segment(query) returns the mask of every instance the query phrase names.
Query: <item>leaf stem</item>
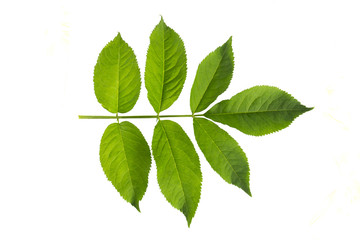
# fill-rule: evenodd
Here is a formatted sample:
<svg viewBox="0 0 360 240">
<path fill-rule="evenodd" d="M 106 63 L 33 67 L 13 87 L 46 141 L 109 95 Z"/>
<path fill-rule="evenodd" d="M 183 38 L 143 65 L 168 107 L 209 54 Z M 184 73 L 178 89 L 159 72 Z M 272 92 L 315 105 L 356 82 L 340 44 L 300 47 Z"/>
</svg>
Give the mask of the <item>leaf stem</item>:
<svg viewBox="0 0 360 240">
<path fill-rule="evenodd" d="M 191 115 L 193 114 L 189 114 L 187 115 L 147 115 L 129 116 L 121 116 L 117 115 L 113 116 L 102 116 L 84 115 L 78 115 L 79 119 L 129 119 L 134 118 L 132 119 L 141 118 L 166 118 L 185 117 L 195 117 L 204 116 L 203 114 Z"/>
</svg>

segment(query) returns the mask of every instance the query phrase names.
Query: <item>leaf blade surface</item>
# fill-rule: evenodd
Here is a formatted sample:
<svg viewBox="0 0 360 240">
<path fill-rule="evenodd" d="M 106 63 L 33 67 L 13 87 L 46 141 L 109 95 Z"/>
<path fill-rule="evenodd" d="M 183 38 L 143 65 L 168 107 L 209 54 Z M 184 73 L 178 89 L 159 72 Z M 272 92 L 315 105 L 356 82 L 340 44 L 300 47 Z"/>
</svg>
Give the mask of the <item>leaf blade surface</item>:
<svg viewBox="0 0 360 240">
<path fill-rule="evenodd" d="M 178 98 L 182 90 L 185 80 L 187 71 L 185 46 L 179 35 L 172 29 L 166 25 L 162 18 L 161 18 L 160 22 L 154 29 L 150 37 L 150 43 L 147 54 L 145 72 L 145 86 L 148 92 L 148 99 L 157 114 L 170 107 Z"/>
<path fill-rule="evenodd" d="M 213 120 L 237 129 L 246 134 L 257 136 L 261 136 L 275 132 L 285 128 L 290 125 L 295 118 L 304 113 L 312 109 L 304 106 L 301 103 L 286 92 L 275 87 L 267 86 L 255 86 L 237 94 L 230 99 L 219 102 L 204 114 L 204 116 Z"/>
<path fill-rule="evenodd" d="M 100 161 L 105 174 L 109 180 L 125 200 L 130 203 L 139 211 L 139 203 L 146 191 L 148 183 L 148 175 L 150 170 L 151 158 L 149 146 L 138 128 L 130 122 L 125 121 L 123 122 L 110 124 L 106 129 L 101 140 L 100 149 Z"/>
<path fill-rule="evenodd" d="M 175 122 L 168 120 L 160 120 L 155 127 L 152 144 L 153 153 L 157 168 L 157 177 L 160 188 L 167 201 L 175 208 L 181 211 L 185 215 L 189 227 L 195 214 L 200 198 L 202 176 L 201 174 L 199 158 L 191 141 L 182 128 Z"/>
<path fill-rule="evenodd" d="M 190 100 L 190 105 L 192 113 L 199 112 L 206 109 L 218 96 L 226 90 L 230 83 L 233 74 L 234 66 L 234 58 L 232 48 L 232 37 L 230 37 L 227 42 L 222 45 L 212 52 L 199 64 L 195 78 L 191 91 Z"/>
<path fill-rule="evenodd" d="M 132 109 L 136 103 L 140 93 L 140 87 L 141 83 L 140 74 L 140 70 L 134 53 L 132 49 L 121 37 L 120 33 L 104 47 L 99 55 L 97 62 L 94 69 L 94 86 L 95 94 L 99 103 L 107 110 L 112 113 L 126 113 Z"/>
<path fill-rule="evenodd" d="M 225 131 L 209 120 L 202 118 L 194 118 L 193 120 L 194 132 L 196 140 L 201 150 L 214 171 L 216 171 L 225 181 L 238 187 L 245 191 L 250 197 L 251 195 L 249 184 L 249 179 L 250 173 L 249 166 L 246 155 L 236 141 Z"/>
</svg>

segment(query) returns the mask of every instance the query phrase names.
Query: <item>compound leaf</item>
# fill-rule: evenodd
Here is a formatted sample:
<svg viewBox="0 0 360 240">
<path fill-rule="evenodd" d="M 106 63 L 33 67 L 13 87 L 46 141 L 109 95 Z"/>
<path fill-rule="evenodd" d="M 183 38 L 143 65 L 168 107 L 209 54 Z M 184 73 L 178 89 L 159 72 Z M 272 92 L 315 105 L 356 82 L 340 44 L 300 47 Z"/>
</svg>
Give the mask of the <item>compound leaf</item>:
<svg viewBox="0 0 360 240">
<path fill-rule="evenodd" d="M 152 142 L 152 148 L 157 170 L 157 177 L 160 188 L 167 201 L 174 207 L 182 212 L 185 216 L 189 227 L 195 214 L 200 198 L 202 176 L 200 168 L 199 158 L 191 141 L 179 124 L 169 120 L 160 120 L 155 127 Z"/>
<path fill-rule="evenodd" d="M 204 116 L 218 122 L 228 125 L 241 131 L 246 134 L 257 136 L 268 134 L 278 131 L 285 128 L 290 125 L 293 120 L 300 115 L 312 109 L 304 106 L 289 94 L 275 87 L 267 86 L 256 86 L 243 91 L 237 94 L 230 99 L 222 101 L 213 106 L 210 110 L 205 113 Z"/>
<path fill-rule="evenodd" d="M 147 54 L 145 73 L 145 85 L 148 92 L 147 96 L 156 113 L 158 113 L 170 107 L 178 98 L 182 90 L 186 76 L 187 69 L 186 60 L 187 62 L 184 44 L 179 35 L 172 29 L 166 25 L 162 18 L 161 18 L 160 22 L 154 29 L 150 37 L 150 43 Z"/>
<path fill-rule="evenodd" d="M 234 66 L 234 60 L 232 48 L 232 37 L 230 37 L 226 43 L 219 47 L 214 51 L 209 54 L 199 65 L 191 91 L 190 100 L 190 105 L 192 113 L 199 112 L 205 109 L 222 93 L 226 90 L 230 83 L 233 74 Z"/>
<path fill-rule="evenodd" d="M 214 123 L 204 118 L 194 118 L 193 121 L 194 131 L 196 140 L 201 150 L 209 163 L 214 170 L 227 182 L 237 186 L 245 191 L 250 197 L 251 195 L 249 184 L 249 167 L 246 155 L 235 140 L 227 132 L 223 130 Z"/>
<path fill-rule="evenodd" d="M 134 106 L 139 96 L 141 83 L 139 67 L 134 53 L 132 49 L 121 37 L 120 32 L 116 37 L 105 46 L 99 55 L 94 71 L 94 84 L 95 94 L 100 104 L 111 113 L 124 113 L 130 111 Z"/>
<path fill-rule="evenodd" d="M 134 206 L 139 212 L 139 202 L 145 193 L 148 183 L 148 178 L 151 162 L 151 158 L 149 146 L 138 128 L 130 122 L 125 121 L 125 122 L 110 124 L 106 129 L 102 137 L 100 147 L 100 161 L 105 174 L 123 198 Z"/>
</svg>

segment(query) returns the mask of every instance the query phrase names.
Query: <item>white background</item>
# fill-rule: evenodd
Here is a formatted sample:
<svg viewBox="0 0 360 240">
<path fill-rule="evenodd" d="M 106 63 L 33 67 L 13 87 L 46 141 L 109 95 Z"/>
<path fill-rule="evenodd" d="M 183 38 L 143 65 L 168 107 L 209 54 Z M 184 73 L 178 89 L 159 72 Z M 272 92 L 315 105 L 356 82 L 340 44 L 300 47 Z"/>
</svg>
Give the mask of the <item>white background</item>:
<svg viewBox="0 0 360 240">
<path fill-rule="evenodd" d="M 184 1 L 103 1 L 8 1 L 0 4 L 0 61 L 1 67 L 0 116 L 0 239 L 200 239 L 316 239 L 360 239 L 360 233 L 356 229 L 360 220 L 360 163 L 358 112 L 358 89 L 360 58 L 360 8 L 357 1 L 321 1 L 317 0 L 289 1 L 274 0 L 266 1 Z M 255 85 L 273 85 L 287 91 L 305 105 L 315 109 L 299 117 L 289 128 L 265 137 L 252 137 L 222 125 L 238 142 L 247 154 L 251 171 L 250 182 L 252 198 L 236 187 L 225 183 L 210 167 L 197 147 L 202 165 L 203 181 L 201 200 L 190 229 L 181 213 L 170 206 L 160 192 L 156 179 L 156 169 L 153 161 L 147 191 L 140 205 L 141 213 L 123 200 L 103 174 L 98 157 L 100 139 L 105 128 L 113 120 L 78 120 L 77 115 L 108 115 L 95 98 L 92 79 L 93 69 L 100 51 L 119 32 L 134 50 L 143 76 L 150 33 L 161 18 L 184 39 L 188 60 L 187 80 L 180 98 L 163 114 L 188 114 L 190 90 L 198 64 L 205 56 L 232 36 L 235 59 L 235 71 L 230 87 L 216 102 Z M 146 96 L 146 91 L 143 82 L 139 101 L 129 115 L 154 114 Z M 155 120 L 133 120 L 150 144 Z M 191 119 L 175 119 L 194 141 Z"/>
</svg>

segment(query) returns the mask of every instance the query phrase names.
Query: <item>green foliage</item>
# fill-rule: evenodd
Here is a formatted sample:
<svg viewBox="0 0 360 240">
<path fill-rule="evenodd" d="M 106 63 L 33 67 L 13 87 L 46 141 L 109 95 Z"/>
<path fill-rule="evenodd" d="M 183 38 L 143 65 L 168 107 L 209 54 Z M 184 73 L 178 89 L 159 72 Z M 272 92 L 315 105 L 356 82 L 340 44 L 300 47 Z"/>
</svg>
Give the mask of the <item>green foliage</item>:
<svg viewBox="0 0 360 240">
<path fill-rule="evenodd" d="M 186 61 L 186 56 L 184 44 L 180 37 L 176 32 L 166 25 L 162 18 L 160 22 L 155 28 L 151 34 L 150 39 L 150 43 L 147 54 L 145 73 L 145 85 L 148 92 L 148 98 L 156 113 L 159 113 L 168 108 L 176 101 L 180 94 L 186 77 L 187 68 Z"/>
<path fill-rule="evenodd" d="M 157 118 L 152 140 L 152 152 L 156 165 L 157 179 L 162 193 L 170 204 L 184 214 L 189 227 L 194 216 L 200 199 L 202 179 L 199 158 L 192 142 L 179 124 L 169 120 L 160 120 L 165 117 L 192 117 L 195 138 L 206 159 L 214 170 L 227 182 L 240 188 L 251 196 L 249 184 L 250 169 L 246 155 L 234 138 L 209 119 L 235 128 L 246 134 L 258 136 L 273 133 L 289 126 L 294 119 L 311 108 L 307 108 L 289 94 L 275 87 L 265 86 L 256 86 L 238 93 L 230 99 L 219 102 L 204 114 L 194 114 L 207 109 L 229 86 L 234 71 L 234 60 L 231 37 L 221 46 L 207 56 L 199 65 L 191 91 L 190 106 L 192 114 L 186 115 L 159 115 L 160 112 L 168 108 L 178 99 L 184 84 L 187 69 L 185 48 L 180 36 L 164 23 L 162 18 L 151 34 L 145 69 L 145 84 L 148 94 L 148 100 L 158 115 L 124 116 L 117 114 L 128 112 L 134 107 L 140 93 L 140 71 L 133 51 L 119 34 L 103 48 L 100 54 L 94 70 L 94 85 L 96 97 L 101 105 L 110 112 L 116 113 L 116 116 L 78 116 L 82 118 L 96 119 L 105 118 L 116 118 L 118 122 L 109 125 L 102 136 L 100 147 L 100 161 L 105 174 L 123 198 L 139 210 L 139 203 L 146 191 L 151 163 L 151 156 L 149 146 L 139 129 L 131 123 L 126 121 L 119 123 L 122 118 Z"/>
<path fill-rule="evenodd" d="M 191 141 L 179 124 L 169 120 L 160 120 L 156 125 L 154 131 L 152 143 L 152 149 L 157 169 L 157 177 L 160 188 L 163 194 L 173 207 L 180 210 L 185 216 L 189 226 L 197 208 L 200 196 L 202 177 L 200 166 L 199 158 Z"/>
<path fill-rule="evenodd" d="M 225 91 L 230 83 L 232 77 L 234 66 L 234 60 L 232 48 L 232 37 L 230 37 L 227 42 L 208 55 L 200 64 L 198 68 L 194 82 L 191 91 L 190 100 L 190 104 L 192 113 L 200 112 L 206 109 L 219 95 Z"/>
<path fill-rule="evenodd" d="M 312 109 L 304 106 L 289 94 L 275 87 L 265 86 L 255 86 L 237 94 L 229 100 L 225 100 L 213 106 L 210 110 L 205 113 L 205 116 L 213 120 L 230 126 L 250 135 L 259 136 L 275 132 L 287 127 L 295 118 L 303 113 Z"/>
<path fill-rule="evenodd" d="M 244 190 L 250 197 L 251 195 L 249 184 L 249 167 L 246 155 L 235 140 L 225 131 L 212 122 L 203 118 L 194 118 L 193 121 L 194 131 L 196 140 L 202 152 L 211 166 L 226 182 L 233 184 Z"/>
<path fill-rule="evenodd" d="M 101 140 L 100 149 L 100 161 L 105 174 L 124 199 L 130 203 L 139 211 L 139 202 L 145 193 L 148 183 L 148 178 L 151 162 L 151 156 L 149 147 L 142 134 L 136 126 L 126 120 L 125 122 L 110 124 L 106 129 Z"/>
<path fill-rule="evenodd" d="M 120 32 L 113 40 L 106 45 L 99 55 L 94 71 L 94 84 L 95 94 L 100 104 L 111 113 L 125 113 L 131 110 L 134 106 L 139 96 L 141 83 L 140 76 L 140 72 L 134 52 L 122 38 L 121 39 Z"/>
</svg>

